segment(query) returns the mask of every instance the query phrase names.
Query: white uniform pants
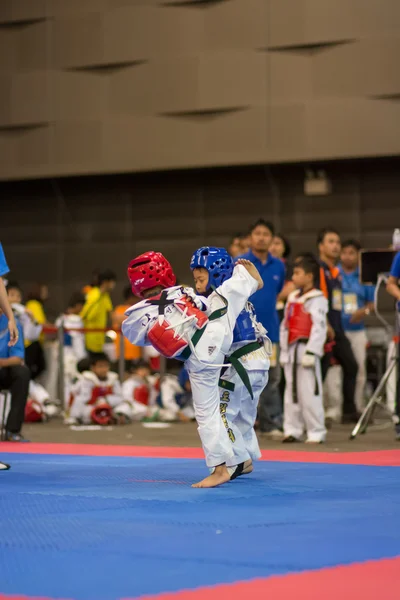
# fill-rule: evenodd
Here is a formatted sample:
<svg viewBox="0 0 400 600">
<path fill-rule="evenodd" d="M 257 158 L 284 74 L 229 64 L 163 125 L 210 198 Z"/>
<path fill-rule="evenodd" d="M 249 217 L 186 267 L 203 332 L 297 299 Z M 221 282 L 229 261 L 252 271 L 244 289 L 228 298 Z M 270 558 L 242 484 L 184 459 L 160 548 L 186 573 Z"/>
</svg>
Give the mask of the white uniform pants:
<svg viewBox="0 0 400 600">
<path fill-rule="evenodd" d="M 342 389 L 342 369 L 339 364 L 335 364 L 330 366 L 326 375 L 323 387 L 323 394 L 326 417 L 332 419 L 332 420 L 340 423 L 342 415 L 343 396 Z"/>
<path fill-rule="evenodd" d="M 368 341 L 367 335 L 365 330 L 361 330 L 359 331 L 346 331 L 345 334 L 349 340 L 353 351 L 354 356 L 358 365 L 357 379 L 356 383 L 355 400 L 356 408 L 361 412 L 365 409 L 365 404 L 366 369 L 367 345 Z"/>
<path fill-rule="evenodd" d="M 387 381 L 386 388 L 387 406 L 394 415 L 396 411 L 396 396 L 397 374 L 396 366 L 392 371 Z M 392 360 L 396 355 L 397 350 L 396 345 L 394 341 L 389 343 L 387 354 L 386 367 L 387 369 L 391 363 L 392 365 Z"/>
<path fill-rule="evenodd" d="M 297 386 L 297 403 L 294 402 L 293 387 L 293 362 L 284 366 L 286 385 L 284 399 L 284 432 L 285 436 L 292 436 L 299 439 L 303 434 L 306 431 L 308 441 L 317 442 L 325 440 L 326 432 L 324 421 L 324 413 L 322 393 L 321 361 L 317 360 L 315 368 L 305 368 L 301 366 L 301 359 L 305 350 L 305 345 L 301 343 L 298 347 L 297 356 L 296 380 Z M 291 357 L 295 353 L 291 351 Z"/>
<path fill-rule="evenodd" d="M 254 429 L 254 425 L 257 414 L 257 408 L 260 395 L 268 382 L 268 370 L 261 370 L 247 371 L 253 392 L 253 400 L 243 382 L 236 371 L 233 367 L 229 367 L 221 379 L 235 385 L 234 391 L 230 391 L 225 388 L 220 388 L 220 410 L 222 419 L 227 430 L 232 443 L 234 455 L 227 463 L 228 466 L 233 466 L 244 462 L 249 459 L 256 460 L 260 459 L 261 454 L 257 438 Z"/>
</svg>

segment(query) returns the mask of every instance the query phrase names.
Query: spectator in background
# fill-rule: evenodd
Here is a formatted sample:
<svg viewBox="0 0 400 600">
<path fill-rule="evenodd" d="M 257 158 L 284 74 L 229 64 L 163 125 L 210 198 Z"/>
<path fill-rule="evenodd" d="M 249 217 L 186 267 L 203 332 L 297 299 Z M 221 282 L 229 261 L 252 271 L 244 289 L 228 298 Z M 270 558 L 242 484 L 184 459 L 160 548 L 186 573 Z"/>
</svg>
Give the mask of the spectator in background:
<svg viewBox="0 0 400 600">
<path fill-rule="evenodd" d="M 78 330 L 84 327 L 80 314 L 85 303 L 85 296 L 80 292 L 75 292 L 71 297 L 64 313 L 59 316 L 56 321 L 56 326 L 60 327 L 62 323 L 65 329 L 63 344 L 64 360 L 64 398 L 65 406 L 62 408 L 68 408 L 73 383 L 78 374 L 77 366 L 80 361 L 86 358 L 85 339 L 84 333 Z M 56 370 L 58 365 L 55 365 Z"/>
<path fill-rule="evenodd" d="M 399 286 L 400 278 L 400 252 L 397 252 L 392 264 L 389 278 L 387 284 L 387 292 L 396 299 L 396 303 L 397 333 L 400 329 L 400 284 Z M 400 367 L 398 364 L 397 371 L 396 402 L 396 413 L 398 420 L 396 427 L 396 437 L 400 442 Z M 399 343 L 398 352 L 400 357 L 400 343 Z"/>
<path fill-rule="evenodd" d="M 3 339 L 7 342 L 8 338 L 8 348 L 11 348 L 16 345 L 19 340 L 20 334 L 20 329 L 17 325 L 12 309 L 8 300 L 7 294 L 3 278 L 9 271 L 1 243 L 0 244 L 0 311 L 6 322 L 6 330 L 0 340 Z M 10 467 L 7 463 L 0 462 L 0 470 L 8 470 Z M 0 368 L 0 378 L 4 375 L 5 371 L 3 368 Z M 24 406 L 22 413 L 24 415 L 25 406 Z M 28 386 L 29 384 L 29 378 L 28 380 Z"/>
<path fill-rule="evenodd" d="M 44 309 L 44 304 L 48 298 L 48 288 L 46 284 L 36 283 L 31 288 L 27 296 L 26 309 L 33 318 L 34 322 L 42 326 L 50 325 L 47 321 Z M 32 379 L 36 379 L 45 371 L 46 365 L 43 347 L 44 335 L 42 334 L 36 341 L 25 340 L 25 361 L 31 372 Z"/>
<path fill-rule="evenodd" d="M 97 268 L 92 271 L 92 275 L 90 284 L 84 286 L 82 290 L 82 294 L 83 293 L 85 297 L 93 288 L 98 286 L 98 280 L 100 272 Z"/>
<path fill-rule="evenodd" d="M 114 272 L 110 270 L 106 270 L 98 275 L 98 285 L 91 288 L 86 297 L 86 301 L 81 313 L 81 317 L 85 328 L 90 329 L 106 329 L 108 322 L 109 316 L 113 308 L 109 293 L 114 289 L 116 281 L 116 276 Z M 86 348 L 90 357 L 94 357 L 98 354 L 102 354 L 105 341 L 105 332 L 93 332 L 85 334 L 85 340 Z"/>
<path fill-rule="evenodd" d="M 359 279 L 359 254 L 362 247 L 358 241 L 351 239 L 342 243 L 339 268 L 342 278 L 343 300 L 342 320 L 345 333 L 350 342 L 352 350 L 358 366 L 355 396 L 356 409 L 361 412 L 364 408 L 366 377 L 366 366 L 367 338 L 364 319 L 374 308 L 374 286 L 362 284 Z"/>
<path fill-rule="evenodd" d="M 131 306 L 138 302 L 139 300 L 133 293 L 130 285 L 125 287 L 123 293 L 124 303 L 116 306 L 112 314 L 112 327 L 115 329 L 120 329 L 123 321 L 125 320 L 125 311 Z M 128 373 L 130 370 L 131 362 L 141 358 L 141 350 L 139 347 L 132 344 L 124 337 L 124 347 L 125 369 Z M 119 358 L 121 345 L 121 334 L 117 333 L 115 341 L 115 350 L 117 359 Z"/>
<path fill-rule="evenodd" d="M 258 321 L 264 326 L 273 345 L 268 384 L 260 396 L 259 415 L 260 430 L 274 438 L 282 437 L 282 420 L 283 415 L 282 402 L 279 387 L 281 372 L 279 362 L 279 321 L 276 306 L 278 296 L 283 288 L 285 280 L 285 266 L 280 259 L 273 257 L 269 251 L 274 235 L 274 224 L 259 218 L 252 226 L 249 233 L 250 245 L 250 251 L 240 257 L 250 260 L 257 268 L 264 282 L 264 287 L 249 298 L 255 309 Z"/>
<path fill-rule="evenodd" d="M 286 271 L 286 280 L 283 288 L 278 297 L 277 306 L 276 305 L 280 321 L 282 320 L 284 313 L 284 309 L 286 301 L 289 295 L 296 288 L 292 280 L 292 269 L 289 263 L 289 258 L 291 251 L 291 247 L 287 239 L 281 234 L 276 234 L 273 239 L 271 244 L 270 251 L 271 255 L 283 261 Z"/>
<path fill-rule="evenodd" d="M 247 236 L 243 236 L 241 233 L 237 233 L 232 239 L 229 245 L 228 250 L 229 253 L 233 259 L 238 257 L 242 254 L 248 250 L 247 243 L 246 245 L 245 240 L 247 240 Z"/>
<path fill-rule="evenodd" d="M 322 374 L 325 379 L 332 357 L 343 367 L 343 404 L 342 419 L 344 423 L 358 422 L 358 415 L 355 404 L 355 392 L 358 367 L 349 341 L 344 332 L 342 321 L 343 295 L 341 274 L 336 264 L 339 258 L 341 247 L 340 236 L 334 228 L 325 228 L 320 231 L 317 238 L 320 262 L 320 288 L 327 299 L 329 304 L 328 317 L 328 337 L 333 343 L 332 351 L 325 354 L 322 361 Z"/>
</svg>

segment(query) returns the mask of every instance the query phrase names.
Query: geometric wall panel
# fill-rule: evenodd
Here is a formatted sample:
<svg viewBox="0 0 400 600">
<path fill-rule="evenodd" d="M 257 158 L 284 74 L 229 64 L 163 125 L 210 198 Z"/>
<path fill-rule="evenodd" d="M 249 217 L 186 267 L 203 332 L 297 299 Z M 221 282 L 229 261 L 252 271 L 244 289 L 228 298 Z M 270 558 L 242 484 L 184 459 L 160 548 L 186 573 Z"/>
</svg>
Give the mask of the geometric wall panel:
<svg viewBox="0 0 400 600">
<path fill-rule="evenodd" d="M 0 4 L 0 159 L 0 179 L 133 171 L 296 161 L 315 161 L 328 158 L 393 155 L 400 153 L 400 68 L 400 2 L 396 0 L 184 0 L 3 0 Z"/>
<path fill-rule="evenodd" d="M 39 19 L 43 19 L 48 16 L 47 9 L 47 4 L 50 4 L 45 0 L 2 0 L 0 4 L 0 23 L 14 23 L 32 21 Z"/>
<path fill-rule="evenodd" d="M 397 35 L 400 25 L 400 3 L 393 0 L 270 0 L 270 47 L 318 43 L 354 39 L 392 33 Z"/>
</svg>

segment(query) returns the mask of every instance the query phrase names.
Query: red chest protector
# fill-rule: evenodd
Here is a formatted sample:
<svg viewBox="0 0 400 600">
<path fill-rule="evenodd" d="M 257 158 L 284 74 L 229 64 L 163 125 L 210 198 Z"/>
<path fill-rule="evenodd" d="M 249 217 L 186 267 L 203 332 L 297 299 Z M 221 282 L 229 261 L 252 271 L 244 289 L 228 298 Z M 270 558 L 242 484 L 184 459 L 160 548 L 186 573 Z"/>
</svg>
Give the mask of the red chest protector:
<svg viewBox="0 0 400 600">
<path fill-rule="evenodd" d="M 88 405 L 92 405 L 96 403 L 100 398 L 103 398 L 113 393 L 113 389 L 112 386 L 97 386 L 93 388 L 91 397 L 88 403 Z"/>
<path fill-rule="evenodd" d="M 192 304 L 189 299 L 184 296 L 175 300 L 168 300 L 165 290 L 158 296 L 149 299 L 148 304 L 157 305 L 161 307 L 160 314 L 163 320 L 160 324 L 160 318 L 152 325 L 148 332 L 147 336 L 152 345 L 159 353 L 168 358 L 172 358 L 179 355 L 188 345 L 187 341 L 180 337 L 176 337 L 173 326 L 164 315 L 164 308 L 169 305 L 172 305 L 182 313 L 186 310 L 186 317 L 195 317 L 192 322 L 197 329 L 201 329 L 207 324 L 208 320 L 207 315 Z"/>
<path fill-rule="evenodd" d="M 149 396 L 150 396 L 148 387 L 145 383 L 136 387 L 133 392 L 133 399 L 137 402 L 146 406 L 148 405 L 149 401 Z"/>
<path fill-rule="evenodd" d="M 310 314 L 304 309 L 304 303 L 294 302 L 289 304 L 286 320 L 289 336 L 288 339 L 289 344 L 292 344 L 300 340 L 308 341 L 312 327 L 312 320 Z"/>
</svg>

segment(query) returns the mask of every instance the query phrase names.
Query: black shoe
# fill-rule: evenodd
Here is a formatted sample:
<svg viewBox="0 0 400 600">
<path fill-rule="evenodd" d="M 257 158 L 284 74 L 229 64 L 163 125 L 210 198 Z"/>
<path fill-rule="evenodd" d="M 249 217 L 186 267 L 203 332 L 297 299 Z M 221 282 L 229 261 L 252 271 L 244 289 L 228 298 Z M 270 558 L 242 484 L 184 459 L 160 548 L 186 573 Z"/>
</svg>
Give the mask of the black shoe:
<svg viewBox="0 0 400 600">
<path fill-rule="evenodd" d="M 25 438 L 19 433 L 6 432 L 6 441 L 11 442 L 13 442 L 26 443 L 30 441 Z"/>
<path fill-rule="evenodd" d="M 302 441 L 298 439 L 291 435 L 290 435 L 288 436 L 287 436 L 282 439 L 282 443 L 299 443 Z"/>
<path fill-rule="evenodd" d="M 10 465 L 6 464 L 7 463 L 0 462 L 0 471 L 3 470 L 8 470 L 10 469 Z"/>
</svg>

